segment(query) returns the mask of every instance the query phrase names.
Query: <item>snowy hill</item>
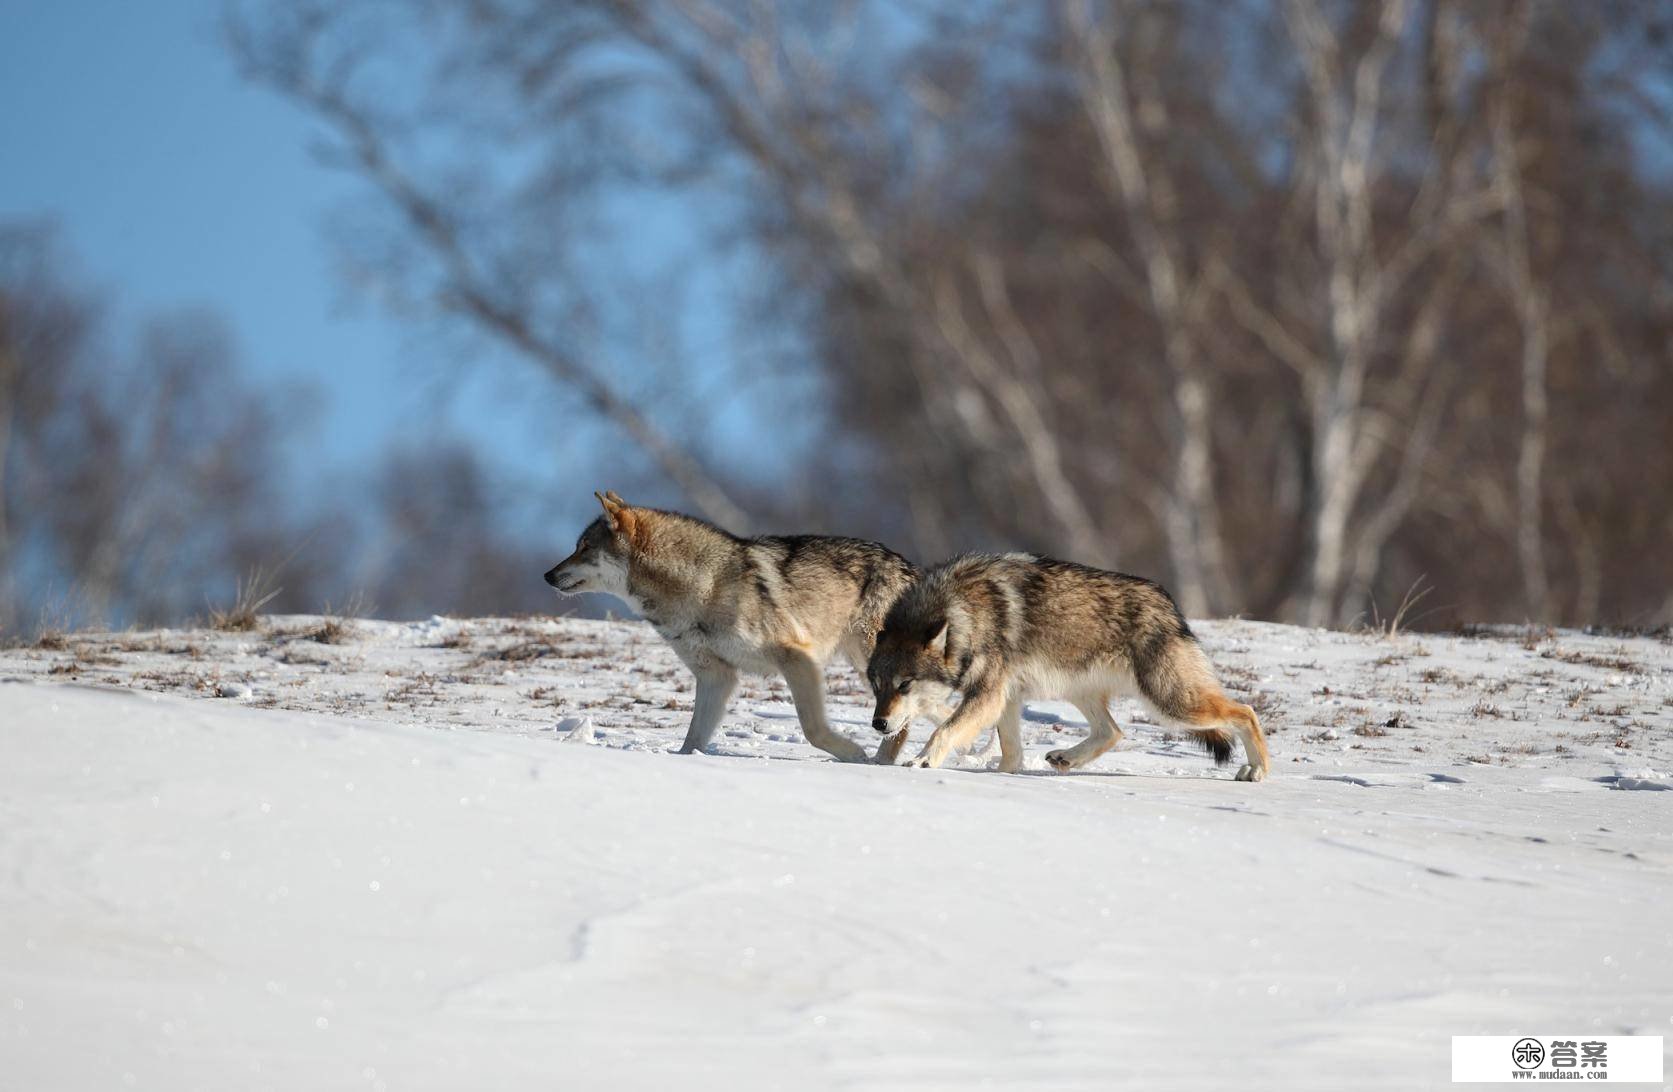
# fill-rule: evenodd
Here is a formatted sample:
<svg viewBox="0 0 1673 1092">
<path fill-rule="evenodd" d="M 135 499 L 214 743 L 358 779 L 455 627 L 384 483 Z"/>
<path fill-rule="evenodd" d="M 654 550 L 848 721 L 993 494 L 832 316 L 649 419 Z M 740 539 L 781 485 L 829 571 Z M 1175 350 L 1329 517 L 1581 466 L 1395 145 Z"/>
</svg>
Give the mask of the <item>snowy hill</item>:
<svg viewBox="0 0 1673 1092">
<path fill-rule="evenodd" d="M 255 632 L 170 631 L 83 636 L 0 654 L 0 1088 L 910 1088 L 1227 1087 L 1412 1088 L 1447 1084 L 1450 1035 L 1559 1031 L 1673 1035 L 1673 792 L 1673 695 L 1673 645 L 1661 640 L 1508 630 L 1474 637 L 1349 635 L 1233 621 L 1199 627 L 1228 687 L 1262 711 L 1275 760 L 1270 782 L 1240 785 L 1185 742 L 1118 709 L 1128 739 L 1085 771 L 1051 774 L 1041 756 L 1083 730 L 1072 706 L 1045 702 L 1029 708 L 1025 773 L 999 776 L 978 756 L 941 771 L 835 765 L 803 742 L 782 684 L 748 680 L 710 756 L 674 756 L 692 700 L 690 679 L 649 628 L 633 623 L 435 620 L 410 625 L 281 617 Z M 833 670 L 833 721 L 869 747 L 875 739 L 859 679 Z"/>
</svg>

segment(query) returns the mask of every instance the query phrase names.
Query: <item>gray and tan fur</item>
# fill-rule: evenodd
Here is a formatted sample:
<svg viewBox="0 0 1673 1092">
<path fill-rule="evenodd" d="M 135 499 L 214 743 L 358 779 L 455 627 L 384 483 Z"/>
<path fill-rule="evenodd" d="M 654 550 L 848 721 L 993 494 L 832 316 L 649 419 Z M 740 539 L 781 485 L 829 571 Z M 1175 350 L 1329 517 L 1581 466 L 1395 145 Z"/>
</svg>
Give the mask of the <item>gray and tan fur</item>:
<svg viewBox="0 0 1673 1092">
<path fill-rule="evenodd" d="M 1242 744 L 1246 761 L 1236 776 L 1240 780 L 1263 780 L 1270 765 L 1263 734 L 1254 710 L 1225 696 L 1207 658 L 1170 595 L 1152 581 L 1028 554 L 964 555 L 930 569 L 890 609 L 869 666 L 869 680 L 877 697 L 874 728 L 895 733 L 909 704 L 962 692 L 962 704 L 935 732 L 913 765 L 936 767 L 995 721 L 1001 746 L 1000 770 L 1013 772 L 1021 766 L 1020 714 L 1027 698 L 1064 698 L 1076 704 L 1092 728 L 1084 742 L 1046 755 L 1053 768 L 1064 771 L 1084 765 L 1116 745 L 1122 735 L 1108 708 L 1113 697 L 1140 696 L 1162 717 L 1181 726 L 1206 746 L 1220 765 L 1230 760 L 1234 736 Z"/>
<path fill-rule="evenodd" d="M 918 574 L 912 563 L 878 543 L 858 539 L 808 535 L 741 538 L 694 517 L 627 504 L 612 491 L 598 496 L 605 512 L 582 532 L 573 553 L 545 574 L 546 581 L 563 594 L 608 593 L 631 605 L 671 646 L 696 677 L 695 710 L 680 753 L 705 749 L 722 719 L 740 673 L 779 673 L 786 679 L 807 741 L 843 761 L 866 761 L 864 748 L 830 728 L 825 711 L 823 665 L 840 652 L 864 674 L 887 609 Z M 876 761 L 891 762 L 906 739 L 906 722 L 920 710 L 940 721 L 951 711 L 930 701 L 915 701 L 902 708 L 898 732 L 881 746 Z"/>
</svg>

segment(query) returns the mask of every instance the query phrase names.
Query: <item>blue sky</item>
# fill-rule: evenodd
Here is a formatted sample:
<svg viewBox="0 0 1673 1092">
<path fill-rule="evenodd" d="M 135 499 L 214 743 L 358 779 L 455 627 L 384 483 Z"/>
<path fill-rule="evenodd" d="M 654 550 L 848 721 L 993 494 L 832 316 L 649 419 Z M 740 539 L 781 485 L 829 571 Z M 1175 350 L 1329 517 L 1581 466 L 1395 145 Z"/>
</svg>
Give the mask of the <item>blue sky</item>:
<svg viewBox="0 0 1673 1092">
<path fill-rule="evenodd" d="M 258 384 L 299 382 L 318 391 L 317 412 L 289 430 L 294 462 L 285 479 L 299 498 L 346 485 L 393 442 L 422 446 L 446 434 L 469 441 L 497 472 L 523 524 L 590 515 L 592 488 L 613 486 L 610 440 L 532 367 L 495 357 L 464 384 L 445 375 L 461 343 L 355 296 L 337 271 L 328 230 L 331 214 L 367 192 L 353 176 L 323 164 L 314 153 L 328 133 L 300 109 L 240 76 L 217 30 L 223 0 L 0 2 L 0 219 L 47 218 L 56 224 L 75 279 L 101 291 L 112 307 L 117 343 L 143 317 L 171 309 L 206 306 L 230 323 L 246 370 Z M 705 206 L 641 193 L 622 197 L 593 253 L 599 281 L 632 325 L 649 269 L 678 277 L 676 313 L 678 365 L 691 391 L 703 392 L 700 422 L 713 456 L 744 476 L 770 479 L 794 461 L 794 446 L 812 433 L 778 431 L 771 456 L 763 459 L 751 422 L 786 397 L 779 372 L 773 392 L 738 385 L 732 302 L 761 271 L 746 257 L 720 258 L 707 244 Z M 606 361 L 621 389 L 668 398 L 635 371 L 631 352 Z M 817 397 L 816 389 L 793 379 L 794 397 Z M 691 415 L 681 400 L 661 411 Z"/>
<path fill-rule="evenodd" d="M 290 103 L 241 79 L 217 33 L 222 0 L 0 2 L 0 185 L 0 219 L 45 218 L 56 224 L 75 279 L 92 284 L 110 303 L 117 342 L 144 316 L 180 308 L 209 307 L 231 324 L 246 371 L 257 384 L 300 382 L 318 390 L 317 413 L 290 430 L 298 492 L 325 489 L 366 467 L 391 441 L 425 445 L 441 434 L 464 437 L 503 471 L 553 465 L 579 435 L 540 413 L 553 400 L 549 385 L 526 368 L 500 367 L 464 385 L 443 379 L 424 331 L 354 297 L 337 274 L 326 230 L 330 213 L 363 192 L 355 179 L 316 160 L 322 129 Z"/>
<path fill-rule="evenodd" d="M 322 214 L 349 192 L 350 180 L 315 164 L 307 150 L 310 123 L 283 103 L 241 83 L 215 35 L 215 1 L 27 3 L 4 0 L 6 34 L 0 37 L 0 143 L 8 163 L 0 174 L 0 217 L 50 217 L 80 272 L 107 294 L 121 324 L 159 310 L 208 305 L 231 322 L 249 368 L 259 375 L 329 382 L 333 392 L 317 425 L 336 454 L 352 459 L 375 433 L 351 426 L 372 413 L 382 426 L 397 417 L 408 396 L 400 393 L 401 339 L 393 322 L 345 307 L 319 234 Z"/>
</svg>

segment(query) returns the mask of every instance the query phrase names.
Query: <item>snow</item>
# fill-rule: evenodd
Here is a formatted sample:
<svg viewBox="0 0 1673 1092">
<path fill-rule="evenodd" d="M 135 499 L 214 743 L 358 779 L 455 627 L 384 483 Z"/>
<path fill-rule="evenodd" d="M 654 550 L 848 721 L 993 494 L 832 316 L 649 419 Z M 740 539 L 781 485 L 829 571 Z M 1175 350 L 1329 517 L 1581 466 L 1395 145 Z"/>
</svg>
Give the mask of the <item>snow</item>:
<svg viewBox="0 0 1673 1092">
<path fill-rule="evenodd" d="M 1536 1029 L 1673 1036 L 1672 883 L 1673 717 L 1673 645 L 1651 638 L 1507 630 L 1476 637 L 1339 634 L 1236 621 L 1199 627 L 1230 689 L 1261 707 L 1275 757 L 1271 781 L 1241 785 L 1187 744 L 1122 708 L 1123 745 L 1082 772 L 1051 774 L 1042 759 L 1085 727 L 1071 705 L 1036 702 L 1024 723 L 1028 769 L 1006 777 L 975 756 L 940 771 L 836 765 L 803 742 L 781 683 L 746 681 L 711 756 L 674 756 L 692 700 L 689 676 L 644 625 L 566 620 L 354 622 L 337 634 L 313 618 L 280 618 L 251 634 L 188 630 L 72 636 L 59 647 L 0 651 L 0 1011 L 0 1088 L 932 1088 L 1222 1087 L 1415 1088 L 1448 1083 L 1450 1036 Z M 875 738 L 858 678 L 833 669 L 833 721 L 869 746 Z"/>
</svg>

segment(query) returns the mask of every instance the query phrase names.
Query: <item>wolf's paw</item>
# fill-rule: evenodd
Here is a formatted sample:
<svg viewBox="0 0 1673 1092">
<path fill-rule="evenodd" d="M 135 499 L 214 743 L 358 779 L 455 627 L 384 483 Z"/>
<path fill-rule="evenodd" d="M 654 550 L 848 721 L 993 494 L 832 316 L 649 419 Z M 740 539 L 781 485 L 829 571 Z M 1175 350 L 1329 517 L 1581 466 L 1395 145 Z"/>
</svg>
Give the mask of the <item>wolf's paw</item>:
<svg viewBox="0 0 1673 1092">
<path fill-rule="evenodd" d="M 1265 770 L 1251 765 L 1243 765 L 1236 773 L 1235 780 L 1239 781 L 1254 782 L 1265 780 Z"/>
<path fill-rule="evenodd" d="M 1057 750 L 1048 753 L 1045 757 L 1046 762 L 1054 769 L 1060 772 L 1067 772 L 1074 768 L 1074 763 L 1067 750 Z"/>
</svg>

